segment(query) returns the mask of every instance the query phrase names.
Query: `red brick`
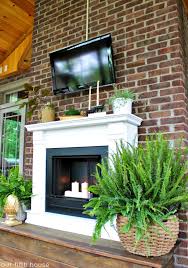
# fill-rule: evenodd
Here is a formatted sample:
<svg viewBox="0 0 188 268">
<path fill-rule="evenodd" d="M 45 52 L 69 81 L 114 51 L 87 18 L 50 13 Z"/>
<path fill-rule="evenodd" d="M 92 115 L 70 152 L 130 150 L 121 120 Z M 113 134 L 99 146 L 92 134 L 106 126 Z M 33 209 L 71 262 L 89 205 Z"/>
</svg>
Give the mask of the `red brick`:
<svg viewBox="0 0 188 268">
<path fill-rule="evenodd" d="M 182 266 L 184 267 L 188 266 L 188 258 L 184 258 L 180 257 L 182 258 L 179 257 L 176 259 L 177 263 L 178 264 L 182 265 L 186 265 L 187 266 Z M 181 267 L 181 266 L 180 265 L 180 267 Z"/>
<path fill-rule="evenodd" d="M 149 103 L 154 104 L 169 103 L 171 100 L 171 98 L 170 97 L 157 97 L 159 98 L 154 98 L 149 101 L 151 102 Z"/>
<path fill-rule="evenodd" d="M 137 80 L 144 79 L 146 77 L 146 73 L 135 73 L 137 74 L 132 74 L 127 76 L 127 81 Z"/>
<path fill-rule="evenodd" d="M 155 57 L 148 59 L 147 60 L 148 65 L 149 64 L 159 62 L 166 60 L 167 60 L 167 55 L 163 55 Z"/>
<path fill-rule="evenodd" d="M 173 73 L 175 74 L 164 75 L 166 76 L 161 76 L 160 81 L 161 82 L 170 81 L 178 79 L 182 78 L 181 77 L 181 73 Z"/>
<path fill-rule="evenodd" d="M 149 77 L 158 76 L 162 75 L 167 74 L 170 72 L 170 69 L 168 68 L 161 69 L 163 68 L 152 71 L 149 72 Z"/>
<path fill-rule="evenodd" d="M 169 111 L 158 111 L 160 112 L 155 112 L 149 113 L 149 116 L 151 119 L 156 118 L 161 118 L 171 116 L 171 112 Z"/>
<path fill-rule="evenodd" d="M 127 56 L 131 56 L 143 53 L 145 50 L 144 46 L 143 48 L 138 48 L 134 50 L 131 50 L 127 52 Z"/>
<path fill-rule="evenodd" d="M 157 124 L 157 120 L 152 120 L 154 119 L 150 120 L 144 120 L 142 124 L 142 126 L 156 126 Z"/>
<path fill-rule="evenodd" d="M 169 126 L 162 126 L 158 127 L 157 126 L 153 127 L 149 127 L 148 129 L 149 133 L 153 133 L 164 132 L 169 132 Z"/>
<path fill-rule="evenodd" d="M 149 86 L 150 90 L 154 90 L 158 89 L 169 88 L 171 86 L 170 83 L 171 82 L 162 82 L 164 83 L 160 83 L 154 84 Z"/>
<path fill-rule="evenodd" d="M 140 72 L 147 72 L 148 71 L 157 69 L 158 65 L 157 67 L 157 64 L 150 64 L 152 65 L 147 65 L 137 68 L 137 71 Z"/>
<path fill-rule="evenodd" d="M 162 126 L 164 124 L 175 124 L 185 122 L 185 117 L 181 116 L 179 117 L 175 117 L 163 118 L 162 117 L 161 122 Z"/>
<path fill-rule="evenodd" d="M 146 85 L 153 84 L 157 82 L 157 78 L 152 78 L 148 79 L 144 79 L 139 81 L 138 82 L 139 87 L 141 85 Z"/>
<path fill-rule="evenodd" d="M 127 64 L 127 68 L 132 68 L 144 65 L 145 64 L 145 60 L 141 59 L 143 60 L 138 60 L 131 63 L 129 63 Z"/>
<path fill-rule="evenodd" d="M 185 256 L 187 257 L 188 255 L 188 249 L 184 248 L 182 248 L 178 247 L 178 248 L 175 252 L 176 255 Z"/>
</svg>

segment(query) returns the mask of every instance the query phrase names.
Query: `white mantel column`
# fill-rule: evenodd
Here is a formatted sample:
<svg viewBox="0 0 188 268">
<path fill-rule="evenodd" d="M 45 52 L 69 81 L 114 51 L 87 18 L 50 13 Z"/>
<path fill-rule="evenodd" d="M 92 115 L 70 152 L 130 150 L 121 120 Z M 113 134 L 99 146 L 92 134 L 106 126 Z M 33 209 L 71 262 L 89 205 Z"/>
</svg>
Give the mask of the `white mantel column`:
<svg viewBox="0 0 188 268">
<path fill-rule="evenodd" d="M 119 123 L 111 123 L 108 125 L 108 129 L 109 151 L 109 155 L 114 153 L 117 149 L 117 146 L 120 142 L 121 140 L 126 145 L 130 144 L 134 146 L 137 146 L 138 140 L 138 129 L 136 126 L 129 123 L 121 122 L 117 122 Z"/>
<path fill-rule="evenodd" d="M 45 211 L 45 193 L 46 187 L 45 183 L 46 173 L 46 148 L 44 140 L 44 132 L 42 131 L 37 131 L 33 133 L 33 182 L 32 180 L 33 186 L 33 195 L 31 205 L 31 210 L 32 212 L 37 214 L 44 213 Z"/>
</svg>

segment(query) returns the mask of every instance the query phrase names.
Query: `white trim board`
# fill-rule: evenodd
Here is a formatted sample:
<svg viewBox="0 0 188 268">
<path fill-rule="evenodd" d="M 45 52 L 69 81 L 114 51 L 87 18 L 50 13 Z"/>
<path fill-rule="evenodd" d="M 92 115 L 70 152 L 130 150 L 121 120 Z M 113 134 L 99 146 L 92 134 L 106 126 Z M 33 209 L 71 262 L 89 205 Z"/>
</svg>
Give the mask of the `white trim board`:
<svg viewBox="0 0 188 268">
<path fill-rule="evenodd" d="M 12 82 L 8 82 L 5 84 L 0 86 L 0 93 L 2 93 L 11 92 L 9 93 L 16 91 L 20 91 L 24 90 L 24 84 L 29 82 L 29 78 L 23 78 L 25 79 L 20 79 L 16 81 Z"/>
</svg>

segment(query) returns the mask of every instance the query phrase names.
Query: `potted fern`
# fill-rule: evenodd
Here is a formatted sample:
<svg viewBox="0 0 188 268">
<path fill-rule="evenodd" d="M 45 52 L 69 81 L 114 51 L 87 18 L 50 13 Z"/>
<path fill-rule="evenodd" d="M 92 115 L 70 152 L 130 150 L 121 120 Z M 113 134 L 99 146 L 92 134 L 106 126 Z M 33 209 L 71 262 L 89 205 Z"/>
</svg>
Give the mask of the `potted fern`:
<svg viewBox="0 0 188 268">
<path fill-rule="evenodd" d="M 115 92 L 113 96 L 111 96 L 111 97 L 108 102 L 109 102 L 110 105 L 112 105 L 113 113 L 116 114 L 131 114 L 132 112 L 132 104 L 135 98 L 135 94 L 132 91 L 123 89 L 118 89 L 116 85 L 112 86 L 114 87 Z"/>
<path fill-rule="evenodd" d="M 155 137 L 147 138 L 145 145 L 141 144 L 136 148 L 122 144 L 118 147 L 117 152 L 112 155 L 109 162 L 105 161 L 98 165 L 98 171 L 96 171 L 96 176 L 97 184 L 90 187 L 89 191 L 97 195 L 88 202 L 85 206 L 85 213 L 92 217 L 96 216 L 96 224 L 92 239 L 96 240 L 100 237 L 102 229 L 108 221 L 113 222 L 117 215 L 117 230 L 121 241 L 126 250 L 132 253 L 145 256 L 158 256 L 166 254 L 170 251 L 176 242 L 179 231 L 179 222 L 176 213 L 181 204 L 188 201 L 187 178 L 186 174 L 187 172 L 188 163 L 186 159 L 182 157 L 181 145 L 175 148 L 170 146 L 168 141 L 160 134 Z"/>
</svg>

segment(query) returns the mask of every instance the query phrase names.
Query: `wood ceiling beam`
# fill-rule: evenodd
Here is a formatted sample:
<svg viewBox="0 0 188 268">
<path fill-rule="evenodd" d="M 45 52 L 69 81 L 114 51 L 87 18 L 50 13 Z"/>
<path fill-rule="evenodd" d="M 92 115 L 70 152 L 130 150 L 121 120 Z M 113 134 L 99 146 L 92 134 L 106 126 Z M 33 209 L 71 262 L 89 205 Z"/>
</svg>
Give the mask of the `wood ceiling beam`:
<svg viewBox="0 0 188 268">
<path fill-rule="evenodd" d="M 34 16 L 34 3 L 29 2 L 31 1 L 26 0 L 22 1 L 18 0 L 11 0 L 12 4 L 13 3 L 23 10 L 30 16 Z"/>
<path fill-rule="evenodd" d="M 0 65 L 2 71 L 0 74 L 0 79 L 7 77 L 11 74 L 14 74 L 22 72 L 26 69 L 30 67 L 31 57 L 31 52 L 32 38 L 32 34 L 31 34 L 27 36 L 23 41 Z M 3 67 L 7 66 L 7 68 L 6 69 Z"/>
<path fill-rule="evenodd" d="M 183 1 L 187 15 L 188 15 L 188 0 L 183 0 Z"/>
<path fill-rule="evenodd" d="M 33 29 L 33 26 L 29 28 L 28 31 L 21 36 L 9 49 L 4 55 L 3 58 L 2 58 L 0 63 L 4 61 L 4 59 L 5 61 L 7 57 L 20 45 L 28 35 L 32 33 Z"/>
<path fill-rule="evenodd" d="M 28 69 L 29 69 L 30 65 L 31 65 L 32 49 L 32 39 L 30 39 L 30 43 L 29 41 L 28 45 L 25 50 L 20 59 L 18 63 L 18 70 L 21 71 Z"/>
</svg>

